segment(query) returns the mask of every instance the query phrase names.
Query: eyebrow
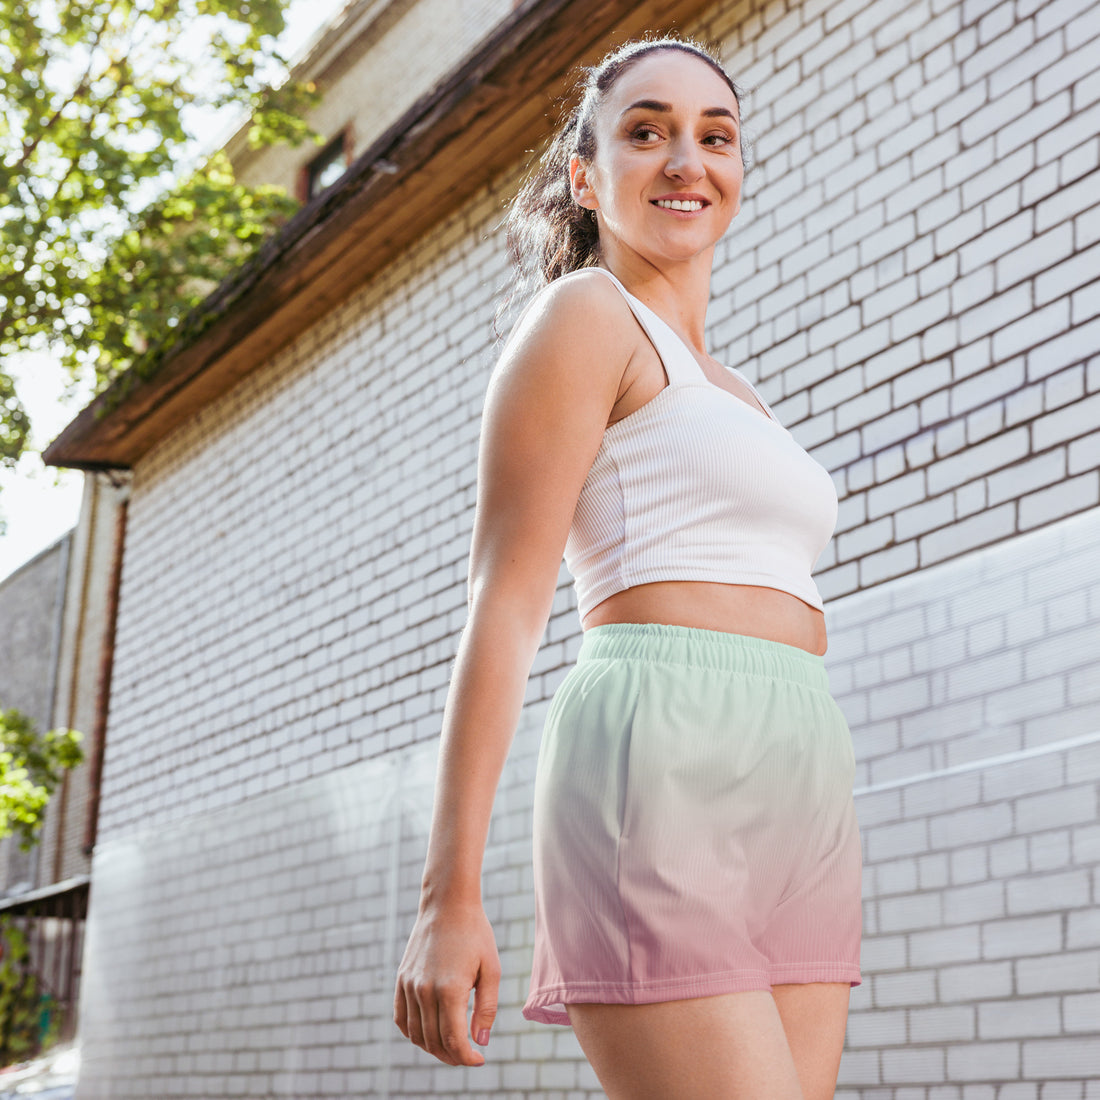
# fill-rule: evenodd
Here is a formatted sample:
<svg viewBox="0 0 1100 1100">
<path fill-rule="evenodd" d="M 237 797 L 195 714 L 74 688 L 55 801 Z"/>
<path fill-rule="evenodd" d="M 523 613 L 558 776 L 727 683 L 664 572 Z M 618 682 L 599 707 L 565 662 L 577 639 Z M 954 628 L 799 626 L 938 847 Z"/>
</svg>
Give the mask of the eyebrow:
<svg viewBox="0 0 1100 1100">
<path fill-rule="evenodd" d="M 624 109 L 622 115 L 636 109 L 644 109 L 662 113 L 671 113 L 673 109 L 672 104 L 650 99 L 643 99 L 634 102 Z M 737 123 L 737 119 L 733 112 L 725 107 L 709 107 L 700 112 L 702 117 L 726 117 Z"/>
</svg>

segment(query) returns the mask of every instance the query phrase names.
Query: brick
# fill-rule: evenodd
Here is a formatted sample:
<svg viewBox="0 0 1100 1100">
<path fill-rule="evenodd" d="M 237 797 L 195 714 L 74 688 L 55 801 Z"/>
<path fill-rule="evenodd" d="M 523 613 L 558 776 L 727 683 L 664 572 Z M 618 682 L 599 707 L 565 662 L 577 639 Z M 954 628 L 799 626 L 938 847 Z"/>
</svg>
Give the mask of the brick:
<svg viewBox="0 0 1100 1100">
<path fill-rule="evenodd" d="M 949 360 L 937 360 L 906 371 L 893 380 L 893 401 L 895 405 L 905 405 L 935 391 L 943 389 L 949 384 L 951 376 L 951 366 Z M 866 369 L 871 370 L 870 362 Z"/>
<path fill-rule="evenodd" d="M 874 519 L 893 511 L 900 507 L 924 498 L 925 492 L 923 471 L 917 470 L 887 483 L 871 489 L 867 497 L 867 513 L 870 518 Z"/>
<path fill-rule="evenodd" d="M 1034 23 L 1029 20 L 1018 23 L 1009 30 L 1006 26 L 1007 33 L 1000 34 L 969 57 L 962 67 L 963 82 L 967 85 L 975 84 L 980 78 L 1005 67 L 1009 61 L 1027 50 L 1034 41 Z M 991 92 L 991 98 L 998 94 L 1004 94 L 1012 88 L 1010 84 L 1009 88 L 999 89 L 997 93 Z"/>
<path fill-rule="evenodd" d="M 933 295 L 919 300 L 911 306 L 899 310 L 894 313 L 891 322 L 891 331 L 894 341 L 900 342 L 913 335 L 921 332 L 947 317 L 951 311 L 949 290 L 945 289 Z"/>
<path fill-rule="evenodd" d="M 935 1000 L 935 972 L 930 970 L 911 970 L 897 974 L 876 974 L 871 976 L 873 1002 L 876 1008 L 887 1008 L 903 1005 L 932 1004 Z"/>
<path fill-rule="evenodd" d="M 1065 293 L 1085 283 L 1087 272 L 1095 272 L 1095 265 L 1090 269 L 1084 264 L 1078 264 L 1075 269 L 1066 270 L 1067 265 L 1053 266 L 1073 254 L 1073 236 L 1071 224 L 1064 223 L 1034 238 L 1025 245 L 1012 251 L 996 262 L 997 287 L 999 293 L 1005 287 L 1049 268 L 1061 273 Z M 1050 276 L 1041 276 L 1046 293 L 1041 300 L 1037 297 L 1036 304 L 1040 305 L 1059 295 L 1050 292 L 1052 280 Z M 1074 281 L 1064 282 L 1067 276 Z"/>
<path fill-rule="evenodd" d="M 1100 978 L 1100 952 L 1075 950 L 1083 944 L 1080 936 L 1072 938 L 1081 925 L 1081 919 L 1096 914 L 1094 909 L 1089 913 L 1068 913 L 1066 953 L 1020 960 L 1017 965 L 1019 993 L 1026 994 L 1078 990 L 1095 991 Z"/>
<path fill-rule="evenodd" d="M 966 418 L 966 436 L 968 444 L 972 445 L 999 434 L 1005 429 L 1003 402 L 997 402 L 969 413 Z M 968 504 L 971 500 L 981 500 L 980 508 L 988 503 L 984 483 L 972 483 L 968 490 L 956 489 L 955 494 L 957 516 L 962 517 L 979 509 Z"/>
<path fill-rule="evenodd" d="M 944 1050 L 934 1047 L 915 1047 L 910 1049 L 902 1048 L 888 1048 L 880 1052 L 884 1076 L 891 1082 L 937 1082 L 946 1080 Z"/>
<path fill-rule="evenodd" d="M 949 963 L 975 960 L 980 957 L 980 939 L 978 926 L 970 925 L 909 932 L 910 953 L 911 965 L 919 967 L 937 966 Z"/>
<path fill-rule="evenodd" d="M 1022 182 L 1021 201 L 1021 206 L 1032 206 L 1036 204 L 1042 199 L 1057 191 L 1059 185 L 1059 162 L 1053 162 L 1045 165 L 1029 174 Z"/>
<path fill-rule="evenodd" d="M 1002 1080 L 1018 1076 L 1020 1063 L 1020 1043 L 984 1041 L 983 1042 L 953 1044 L 947 1048 L 947 1072 L 951 1081 L 981 1081 L 993 1079 Z"/>
<path fill-rule="evenodd" d="M 931 465 L 927 471 L 929 493 L 937 495 L 946 489 L 951 488 L 973 478 L 977 474 L 989 472 L 1018 461 L 1028 453 L 1029 442 L 1027 429 L 1023 426 L 1009 430 L 1000 436 L 971 448 L 964 452 L 943 458 Z"/>
<path fill-rule="evenodd" d="M 1097 204 L 1096 187 L 1100 180 L 1100 172 L 1092 172 L 1067 186 L 1062 188 L 1054 195 L 1038 204 L 1035 215 L 1037 231 L 1043 232 L 1053 226 L 1068 220 L 1078 213 L 1094 208 Z"/>
<path fill-rule="evenodd" d="M 1025 832 L 1033 832 L 1069 824 L 1086 822 L 1096 817 L 1097 793 L 1095 786 L 1084 785 L 1067 787 L 1055 792 L 1032 795 L 1018 799 L 1015 804 L 1016 817 L 1019 828 Z"/>
<path fill-rule="evenodd" d="M 915 1043 L 932 1043 L 974 1039 L 977 1035 L 975 1027 L 975 1012 L 972 1006 L 938 1006 L 933 1008 L 909 1009 L 909 1027 L 911 1039 Z"/>
<path fill-rule="evenodd" d="M 1074 292 L 1071 297 L 1071 325 L 1075 327 L 1082 325 L 1100 314 L 1100 279 L 1098 281 Z"/>
<path fill-rule="evenodd" d="M 1061 481 L 1066 475 L 1066 453 L 1060 449 L 1038 455 L 1013 467 L 1011 471 L 1002 471 L 990 475 L 987 483 L 989 505 L 1020 496 L 1035 488 Z"/>
<path fill-rule="evenodd" d="M 1061 92 L 1049 99 L 1038 104 L 1022 117 L 998 130 L 995 139 L 997 157 L 1006 156 L 1013 150 L 1024 144 L 1051 132 L 1072 115 L 1071 95 L 1067 92 Z M 1040 152 L 1039 163 L 1046 163 Z"/>
<path fill-rule="evenodd" d="M 1026 84 L 1014 89 L 998 100 L 978 109 L 962 120 L 960 134 L 964 146 L 971 146 L 992 135 L 998 137 L 996 155 L 1002 155 L 999 138 L 1009 127 L 1011 123 L 1032 110 L 1033 97 L 1030 85 Z M 937 128 L 942 129 L 943 125 L 937 117 Z M 1064 105 L 1068 110 L 1068 102 Z"/>
<path fill-rule="evenodd" d="M 836 421 L 836 429 L 842 432 L 873 419 L 890 411 L 890 386 L 886 384 L 877 386 L 848 401 L 837 410 Z"/>
<path fill-rule="evenodd" d="M 1062 407 L 1035 420 L 1032 426 L 1032 437 L 1036 448 L 1046 448 L 1081 435 L 1100 422 L 1100 393 Z"/>
<path fill-rule="evenodd" d="M 1084 113 L 1085 109 L 1097 103 L 1100 98 L 1100 71 L 1096 71 L 1080 80 L 1073 87 L 1073 113 Z"/>
<path fill-rule="evenodd" d="M 999 66 L 990 74 L 989 83 L 990 96 L 994 97 L 1040 73 L 1036 83 L 1036 97 L 1039 102 L 1046 100 L 1060 87 L 1055 80 L 1044 80 L 1045 74 L 1063 58 L 1062 37 L 1057 33 L 1050 33 L 1007 63 Z"/>
<path fill-rule="evenodd" d="M 1019 285 L 990 300 L 967 311 L 959 319 L 960 328 L 959 343 L 963 345 L 969 345 L 985 335 L 997 332 L 1003 325 L 1006 317 L 1024 317 L 1031 309 L 1030 294 L 1026 286 Z"/>
<path fill-rule="evenodd" d="M 953 281 L 950 288 L 952 311 L 958 315 L 973 306 L 992 297 L 994 290 L 994 269 L 989 265 L 983 265 L 964 277 Z"/>
<path fill-rule="evenodd" d="M 890 1011 L 881 1010 L 870 1012 L 852 1011 L 848 1017 L 845 1039 L 848 1046 L 857 1048 L 866 1046 L 877 1047 L 884 1045 L 904 1043 L 906 1038 L 906 1012 L 899 1010 Z"/>
<path fill-rule="evenodd" d="M 1053 1039 L 1032 1039 L 1023 1043 L 1023 1071 L 1027 1076 L 1047 1080 L 1055 1078 L 1080 1078 L 1100 1076 L 1100 1044 L 1067 1038 Z"/>
<path fill-rule="evenodd" d="M 1095 1033 L 1100 1015 L 1100 993 L 1066 996 L 1062 1002 L 1066 1032 L 1084 1032 Z"/>
<path fill-rule="evenodd" d="M 988 855 L 984 846 L 978 845 L 954 850 L 949 854 L 950 862 L 950 881 L 957 884 L 977 882 L 985 879 L 989 876 Z"/>
<path fill-rule="evenodd" d="M 860 324 L 860 307 L 853 306 L 839 314 L 828 318 L 809 329 L 809 346 L 811 352 L 816 352 L 836 343 L 858 331 Z"/>
<path fill-rule="evenodd" d="M 1044 490 L 1022 497 L 1019 502 L 1019 526 L 1021 530 L 1026 530 L 1093 506 L 1100 501 L 1100 477 L 1096 471 L 1089 471 Z"/>
<path fill-rule="evenodd" d="M 1092 312 L 1087 315 L 1092 316 L 1097 312 L 1096 300 L 1100 295 L 1100 288 L 1095 285 L 1096 274 L 1100 269 L 1100 246 L 1095 246 L 1053 266 L 1049 263 L 1042 265 L 1049 268 L 1035 279 L 1035 305 L 1042 305 L 1051 300 L 1093 283 L 1087 292 L 1087 298 L 1092 300 Z M 1061 231 L 1063 235 L 1058 241 L 1055 249 L 1043 256 L 1042 260 L 1056 260 L 1061 258 L 1057 251 L 1064 248 L 1066 256 L 1072 254 L 1072 226 L 1064 223 L 1046 236 Z M 1073 318 L 1074 323 L 1080 323 L 1088 317 Z"/>
<path fill-rule="evenodd" d="M 1029 864 L 1032 871 L 1037 871 L 1065 867 L 1071 864 L 1070 838 L 1068 829 L 1061 829 L 1036 835 L 1029 838 Z"/>
<path fill-rule="evenodd" d="M 955 925 L 993 919 L 1006 916 L 1005 888 L 1002 882 L 994 880 L 949 888 L 942 892 L 945 923 Z M 975 949 L 969 958 L 978 958 L 977 936 L 975 931 Z"/>
<path fill-rule="evenodd" d="M 895 538 L 899 541 L 903 541 L 953 522 L 955 517 L 953 501 L 950 496 L 939 496 L 925 502 L 900 510 L 894 514 L 894 522 Z"/>
<path fill-rule="evenodd" d="M 1100 23 L 1094 6 L 1085 6 L 1080 14 L 1070 21 L 1066 26 L 1066 41 L 1071 42 L 1081 42 L 1096 38 L 1100 33 Z"/>
<path fill-rule="evenodd" d="M 1087 0 L 1053 0 L 1044 4 L 1036 12 L 1036 26 L 1038 34 L 1045 35 L 1052 30 L 1063 26 L 1088 7 Z"/>
<path fill-rule="evenodd" d="M 1010 913 L 1017 914 L 1077 908 L 1088 905 L 1090 890 L 1088 872 L 1082 869 L 1053 875 L 1033 876 L 1008 883 L 1008 905 Z"/>
<path fill-rule="evenodd" d="M 1069 474 L 1073 475 L 1100 466 L 1100 429 L 1072 442 L 1068 449 L 1068 461 L 1067 466 Z"/>
<path fill-rule="evenodd" d="M 1029 210 L 1021 213 L 988 231 L 975 241 L 962 247 L 960 251 L 960 270 L 964 275 L 1001 257 L 1006 255 L 1032 239 L 1033 213 Z"/>
<path fill-rule="evenodd" d="M 942 999 L 946 1001 L 983 1001 L 998 997 L 1007 997 L 1013 994 L 1013 963 L 1007 960 L 1002 962 L 990 962 L 967 965 L 943 967 L 939 973 L 939 982 Z"/>
<path fill-rule="evenodd" d="M 1057 163 L 1059 184 L 1066 186 L 1100 167 L 1100 137 L 1077 146 L 1062 156 Z"/>
<path fill-rule="evenodd" d="M 1081 145 L 1082 135 L 1092 135 L 1098 130 L 1097 121 L 1100 117 L 1100 108 L 1093 106 L 1087 109 L 1074 113 L 1062 124 L 1054 127 L 1039 137 L 1036 143 L 1037 161 L 1041 165 L 1058 158 L 1068 151 Z"/>
<path fill-rule="evenodd" d="M 1098 346 L 1095 341 L 1100 339 L 1100 317 L 1062 334 L 1029 352 L 1027 358 L 1027 376 L 1029 381 L 1046 376 L 1089 358 Z"/>
<path fill-rule="evenodd" d="M 969 841 L 987 840 L 1008 835 L 1012 832 L 1012 810 L 1007 804 L 975 807 L 932 816 L 928 822 L 930 849 L 943 849 L 951 847 L 956 837 L 963 836 Z"/>
<path fill-rule="evenodd" d="M 949 191 L 958 187 L 960 183 L 973 177 L 994 163 L 995 144 L 992 136 L 977 144 L 967 148 L 949 159 L 944 166 L 944 188 Z M 973 105 L 967 104 L 970 109 L 984 101 L 984 93 L 980 87 L 968 90 L 966 95 L 972 97 Z M 942 119 L 937 117 L 938 129 L 942 131 L 950 124 L 946 118 Z"/>
<path fill-rule="evenodd" d="M 917 893 L 894 897 L 881 897 L 877 903 L 878 921 L 878 929 L 885 933 L 896 932 L 933 926 L 941 923 L 939 897 L 934 893 Z M 975 957 L 977 946 L 977 937 L 975 929 L 972 949 L 968 957 Z M 965 932 L 959 932 L 960 937 L 964 936 Z"/>
<path fill-rule="evenodd" d="M 1036 95 L 1041 100 L 1045 100 L 1055 93 L 1070 86 L 1081 78 L 1094 72 L 1096 68 L 1095 60 L 1086 44 L 1076 44 L 1076 48 L 1064 56 L 1056 56 L 1043 65 L 1036 80 Z M 1051 35 L 1043 41 L 1057 41 L 1057 36 Z"/>
</svg>

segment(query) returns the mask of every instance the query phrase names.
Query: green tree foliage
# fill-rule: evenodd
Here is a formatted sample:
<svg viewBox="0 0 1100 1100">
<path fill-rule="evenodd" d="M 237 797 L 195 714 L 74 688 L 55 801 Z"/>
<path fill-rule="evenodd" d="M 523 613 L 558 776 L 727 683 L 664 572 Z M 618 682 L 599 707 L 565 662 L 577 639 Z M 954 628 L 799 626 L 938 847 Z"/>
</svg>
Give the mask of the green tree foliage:
<svg viewBox="0 0 1100 1100">
<path fill-rule="evenodd" d="M 20 837 L 20 847 L 27 851 L 36 843 L 44 808 L 66 769 L 72 768 L 83 760 L 82 735 L 75 730 L 55 729 L 40 735 L 32 720 L 17 709 L 0 710 L 0 838 L 15 834 Z"/>
<path fill-rule="evenodd" d="M 216 153 L 194 168 L 197 156 L 219 133 L 192 133 L 216 116 L 218 132 L 234 112 L 251 119 L 249 139 L 253 147 L 316 138 L 302 116 L 317 97 L 312 86 L 286 79 L 288 64 L 275 45 L 284 25 L 284 0 L 0 0 L 0 360 L 22 350 L 51 349 L 75 377 L 94 378 L 100 389 L 129 368 L 149 368 L 169 345 L 181 319 L 288 217 L 296 203 L 279 188 L 241 186 L 224 156 Z M 0 463 L 10 465 L 27 444 L 27 420 L 9 377 L 0 372 Z"/>
<path fill-rule="evenodd" d="M 0 918 L 0 1067 L 29 1059 L 56 1040 L 60 1021 L 56 1010 L 56 999 L 45 991 L 42 981 L 30 966 L 30 954 L 25 933 L 7 916 Z"/>
</svg>

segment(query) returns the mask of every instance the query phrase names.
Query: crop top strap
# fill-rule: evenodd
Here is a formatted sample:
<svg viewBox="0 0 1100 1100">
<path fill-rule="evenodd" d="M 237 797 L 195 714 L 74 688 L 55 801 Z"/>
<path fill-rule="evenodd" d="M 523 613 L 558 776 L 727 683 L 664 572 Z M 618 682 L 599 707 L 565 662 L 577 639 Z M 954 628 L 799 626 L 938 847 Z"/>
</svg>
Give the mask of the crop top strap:
<svg viewBox="0 0 1100 1100">
<path fill-rule="evenodd" d="M 629 292 L 617 278 L 606 268 L 594 267 L 610 279 L 623 295 L 635 316 L 657 351 L 672 386 L 699 382 L 701 378 L 706 381 L 702 368 L 681 339 L 669 325 L 652 310 Z"/>
</svg>

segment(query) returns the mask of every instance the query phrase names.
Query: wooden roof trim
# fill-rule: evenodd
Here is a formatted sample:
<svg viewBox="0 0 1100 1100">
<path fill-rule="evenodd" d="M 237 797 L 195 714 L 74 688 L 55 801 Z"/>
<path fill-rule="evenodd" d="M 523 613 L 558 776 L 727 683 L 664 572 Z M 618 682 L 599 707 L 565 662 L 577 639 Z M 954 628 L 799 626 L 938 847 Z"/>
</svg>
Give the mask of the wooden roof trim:
<svg viewBox="0 0 1100 1100">
<path fill-rule="evenodd" d="M 707 0 L 526 0 L 468 59 L 415 104 L 356 160 L 342 180 L 313 200 L 187 318 L 168 352 L 142 378 L 135 369 L 120 378 L 81 412 L 43 452 L 46 464 L 88 469 L 128 468 L 197 410 L 225 392 L 341 302 L 549 133 L 546 107 L 567 90 L 564 80 L 578 62 L 601 54 L 614 33 L 616 40 L 647 31 L 659 33 L 681 24 L 707 6 Z"/>
</svg>

